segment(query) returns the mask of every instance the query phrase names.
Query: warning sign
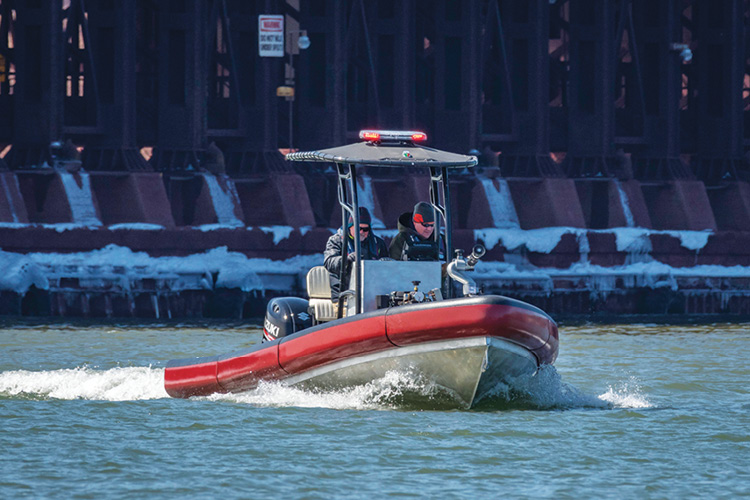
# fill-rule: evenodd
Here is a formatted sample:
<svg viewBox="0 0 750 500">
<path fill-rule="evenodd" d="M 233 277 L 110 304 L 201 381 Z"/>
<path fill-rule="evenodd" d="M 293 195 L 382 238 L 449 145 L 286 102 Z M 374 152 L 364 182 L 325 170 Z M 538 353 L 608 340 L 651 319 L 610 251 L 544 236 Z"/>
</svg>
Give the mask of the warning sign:
<svg viewBox="0 0 750 500">
<path fill-rule="evenodd" d="M 284 15 L 258 15 L 259 25 L 259 55 L 262 57 L 284 57 Z"/>
</svg>

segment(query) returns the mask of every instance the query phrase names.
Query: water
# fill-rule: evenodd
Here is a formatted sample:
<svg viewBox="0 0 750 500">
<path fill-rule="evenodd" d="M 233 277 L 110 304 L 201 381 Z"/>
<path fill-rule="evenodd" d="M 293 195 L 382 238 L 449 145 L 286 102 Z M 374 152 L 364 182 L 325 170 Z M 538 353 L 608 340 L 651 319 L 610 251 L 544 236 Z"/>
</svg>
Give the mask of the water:
<svg viewBox="0 0 750 500">
<path fill-rule="evenodd" d="M 355 498 L 388 497 L 464 498 L 531 497 L 635 498 L 730 497 L 750 494 L 750 374 L 748 325 L 659 326 L 655 325 L 562 326 L 561 349 L 556 368 L 548 368 L 509 391 L 509 396 L 471 411 L 419 408 L 409 401 L 409 393 L 432 390 L 394 374 L 367 387 L 334 393 L 312 393 L 270 384 L 246 394 L 182 400 L 168 399 L 161 385 L 166 359 L 227 352 L 259 341 L 259 330 L 235 325 L 182 326 L 134 325 L 103 326 L 71 325 L 0 325 L 0 498 L 185 498 Z"/>
</svg>

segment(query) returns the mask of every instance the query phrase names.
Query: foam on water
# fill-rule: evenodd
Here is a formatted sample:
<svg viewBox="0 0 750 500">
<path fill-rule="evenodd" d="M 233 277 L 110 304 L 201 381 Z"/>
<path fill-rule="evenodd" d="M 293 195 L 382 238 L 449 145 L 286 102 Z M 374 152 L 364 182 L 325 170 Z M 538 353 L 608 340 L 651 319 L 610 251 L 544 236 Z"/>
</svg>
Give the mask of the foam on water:
<svg viewBox="0 0 750 500">
<path fill-rule="evenodd" d="M 480 402 L 480 408 L 507 407 L 518 407 L 538 409 L 609 408 L 609 404 L 592 395 L 587 394 L 575 387 L 562 381 L 561 376 L 553 366 L 543 365 L 535 374 L 516 378 L 508 385 L 500 383 L 494 388 L 487 400 Z"/>
<path fill-rule="evenodd" d="M 337 389 L 324 389 L 292 387 L 279 382 L 263 382 L 254 390 L 238 394 L 217 394 L 207 397 L 208 400 L 229 401 L 265 407 L 294 407 L 363 410 L 392 409 L 396 408 L 444 406 L 448 404 L 453 407 L 452 398 L 446 391 L 433 383 L 422 379 L 409 372 L 399 371 L 389 371 L 381 378 L 363 385 Z M 424 401 L 432 403 L 425 406 Z"/>
<path fill-rule="evenodd" d="M 363 385 L 334 389 L 292 387 L 280 382 L 263 382 L 254 390 L 237 394 L 216 394 L 199 399 L 232 402 L 260 407 L 326 408 L 344 410 L 374 410 L 409 409 L 442 410 L 462 407 L 453 394 L 433 382 L 408 371 L 390 371 L 381 378 Z M 98 370 L 88 367 L 45 371 L 31 371 L 23 370 L 0 372 L 0 396 L 44 399 L 116 401 L 150 400 L 169 397 L 163 387 L 164 369 L 148 367 L 119 367 L 106 370 Z M 552 409 L 600 408 L 647 408 L 652 406 L 642 393 L 638 382 L 634 378 L 608 386 L 607 392 L 598 396 L 587 394 L 564 381 L 554 367 L 546 365 L 535 374 L 514 379 L 510 385 L 498 384 L 489 397 L 479 403 L 479 408 L 483 410 L 525 408 L 545 410 Z"/>
<path fill-rule="evenodd" d="M 78 367 L 73 369 L 64 369 L 48 371 L 31 371 L 23 370 L 0 372 L 0 396 L 21 396 L 44 399 L 49 398 L 69 400 L 76 399 L 111 401 L 127 401 L 156 399 L 168 397 L 163 385 L 164 369 L 145 367 L 119 367 L 106 370 L 98 370 L 87 367 Z"/>
<path fill-rule="evenodd" d="M 631 377 L 629 380 L 621 382 L 613 386 L 609 385 L 607 391 L 598 398 L 609 403 L 614 407 L 619 408 L 648 408 L 653 406 L 642 393 L 640 385 L 635 377 Z"/>
<path fill-rule="evenodd" d="M 492 408 L 512 408 L 519 407 L 545 410 L 550 409 L 562 409 L 593 408 L 607 409 L 618 408 L 647 408 L 652 406 L 642 394 L 637 381 L 633 378 L 624 383 L 619 383 L 614 386 L 609 386 L 607 392 L 598 396 L 588 394 L 573 385 L 563 382 L 562 377 L 553 366 L 544 365 L 535 374 L 517 378 L 510 385 L 500 384 L 494 388 L 488 400 L 480 402 L 479 408 L 485 409 Z"/>
<path fill-rule="evenodd" d="M 442 410 L 459 408 L 463 406 L 453 395 L 443 388 L 410 372 L 391 371 L 381 378 L 364 385 L 332 390 L 292 387 L 279 382 L 262 383 L 257 389 L 239 394 L 215 394 L 205 399 L 219 401 L 227 401 L 264 407 L 289 407 L 326 408 L 344 410 L 374 410 L 405 409 Z M 499 383 L 488 397 L 478 403 L 479 410 L 528 409 L 550 410 L 592 408 L 606 409 L 621 408 L 646 408 L 652 406 L 642 394 L 635 379 L 609 387 L 606 393 L 598 396 L 586 393 L 575 387 L 564 382 L 555 368 L 547 365 L 542 367 L 535 375 L 514 379 L 510 385 Z"/>
</svg>

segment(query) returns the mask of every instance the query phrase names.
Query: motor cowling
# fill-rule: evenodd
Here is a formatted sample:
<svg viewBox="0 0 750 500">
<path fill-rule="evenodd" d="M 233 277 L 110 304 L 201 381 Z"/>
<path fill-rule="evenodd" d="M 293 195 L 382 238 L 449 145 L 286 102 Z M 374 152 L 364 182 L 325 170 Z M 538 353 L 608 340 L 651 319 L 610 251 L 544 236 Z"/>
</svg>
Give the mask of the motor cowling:
<svg viewBox="0 0 750 500">
<path fill-rule="evenodd" d="M 270 341 L 287 336 L 312 326 L 312 318 L 308 311 L 308 300 L 295 297 L 281 297 L 272 299 L 268 304 L 263 327 L 263 341 Z"/>
</svg>

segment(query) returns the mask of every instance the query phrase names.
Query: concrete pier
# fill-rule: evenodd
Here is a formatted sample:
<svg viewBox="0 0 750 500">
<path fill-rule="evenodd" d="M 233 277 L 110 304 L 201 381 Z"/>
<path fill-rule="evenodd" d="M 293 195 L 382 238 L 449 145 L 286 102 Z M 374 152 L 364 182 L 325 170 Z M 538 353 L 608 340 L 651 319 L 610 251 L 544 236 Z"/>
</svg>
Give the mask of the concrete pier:
<svg viewBox="0 0 750 500">
<path fill-rule="evenodd" d="M 286 294 L 304 295 L 304 266 L 274 271 L 275 263 L 306 255 L 316 264 L 330 235 L 340 223 L 340 210 L 330 199 L 335 196 L 335 175 L 325 171 L 295 172 L 235 178 L 201 171 L 170 174 L 147 172 L 70 172 L 49 167 L 0 173 L 0 250 L 17 255 L 76 255 L 114 246 L 156 258 L 194 256 L 223 246 L 249 260 L 260 285 L 251 291 L 217 285 L 217 278 L 183 272 L 140 271 L 135 268 L 103 269 L 80 264 L 40 266 L 47 287 L 32 286 L 22 291 L 2 290 L 0 314 L 13 315 L 176 318 L 181 317 L 244 317 L 261 314 L 267 297 Z M 678 180 L 660 183 L 613 179 L 505 178 L 491 168 L 456 175 L 450 187 L 459 216 L 455 219 L 454 246 L 466 249 L 480 240 L 489 248 L 475 279 L 487 292 L 508 295 L 534 303 L 554 314 L 747 314 L 750 310 L 750 187 L 739 180 L 708 188 L 698 180 Z M 362 197 L 384 228 L 377 229 L 388 239 L 395 233 L 397 216 L 428 196 L 427 176 L 379 177 L 375 170 L 361 182 Z M 664 271 L 645 271 L 655 264 L 665 265 Z M 704 266 L 719 266 L 728 272 L 718 272 Z"/>
</svg>

